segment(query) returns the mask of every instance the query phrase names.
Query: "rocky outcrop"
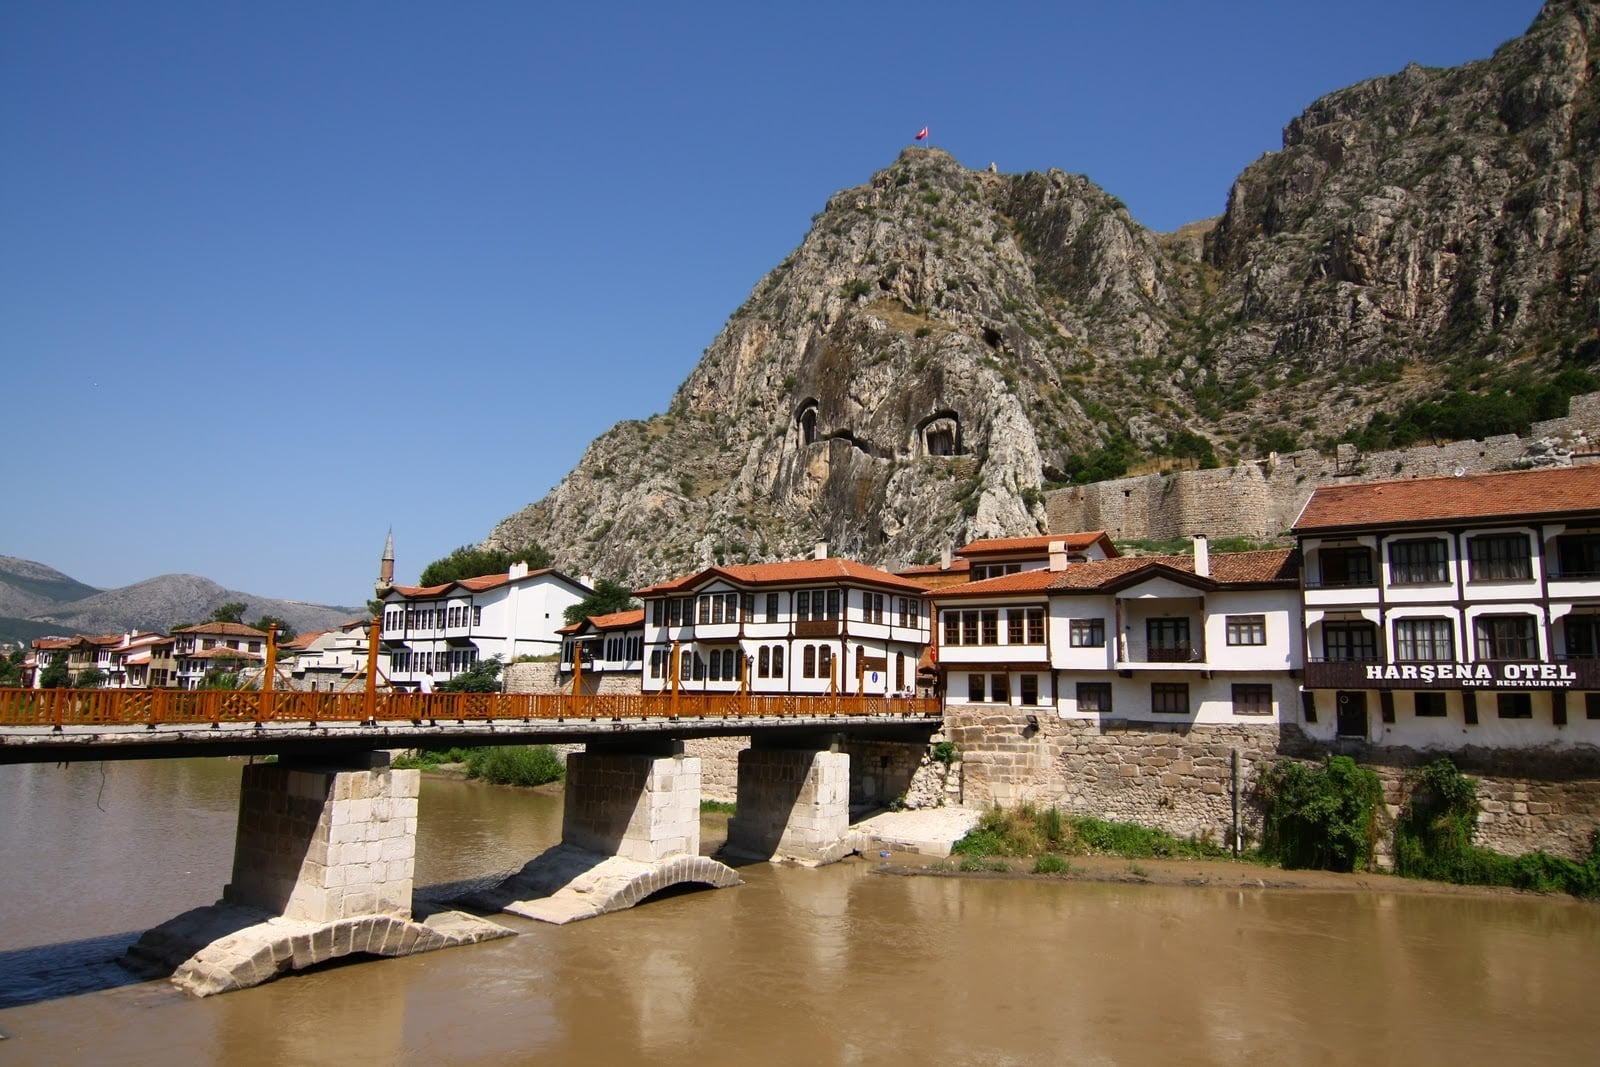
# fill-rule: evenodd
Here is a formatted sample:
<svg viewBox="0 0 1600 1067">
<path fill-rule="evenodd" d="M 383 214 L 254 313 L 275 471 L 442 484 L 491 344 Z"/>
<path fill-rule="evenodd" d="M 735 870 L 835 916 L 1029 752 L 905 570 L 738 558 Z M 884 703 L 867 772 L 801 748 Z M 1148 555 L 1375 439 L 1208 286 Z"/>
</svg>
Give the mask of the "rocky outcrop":
<svg viewBox="0 0 1600 1067">
<path fill-rule="evenodd" d="M 1597 224 L 1600 20 L 1594 0 L 1551 0 L 1527 34 L 1485 60 L 1447 71 L 1412 68 L 1328 95 L 1287 126 L 1283 147 L 1243 171 L 1221 219 L 1163 236 L 1139 227 L 1121 203 L 1085 178 L 1056 171 L 1011 175 L 967 170 L 942 150 L 911 148 L 867 183 L 832 196 L 804 240 L 735 312 L 662 415 L 612 427 L 550 495 L 498 524 L 487 540 L 499 548 L 541 543 L 561 565 L 644 583 L 714 563 L 793 558 L 826 540 L 835 552 L 886 566 L 933 559 L 948 542 L 1045 530 L 1042 489 L 1068 481 L 1097 450 L 1246 458 L 1311 434 L 1328 438 L 1428 391 L 1593 367 L 1600 356 L 1600 228 Z"/>
</svg>

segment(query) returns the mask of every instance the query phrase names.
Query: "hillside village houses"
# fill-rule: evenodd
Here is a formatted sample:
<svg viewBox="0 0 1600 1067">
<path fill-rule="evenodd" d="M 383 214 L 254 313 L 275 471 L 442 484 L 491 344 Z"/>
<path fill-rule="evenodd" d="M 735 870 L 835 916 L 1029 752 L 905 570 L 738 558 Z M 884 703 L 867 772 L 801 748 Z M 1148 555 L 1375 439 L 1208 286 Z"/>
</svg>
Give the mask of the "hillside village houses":
<svg viewBox="0 0 1600 1067">
<path fill-rule="evenodd" d="M 288 679 L 293 688 L 315 691 L 339 691 L 364 682 L 368 663 L 368 638 L 370 626 L 367 620 L 356 619 L 334 629 L 299 635 L 293 640 L 283 643 L 279 649 L 291 654 L 291 661 L 288 665 Z"/>
<path fill-rule="evenodd" d="M 1293 726 L 1313 741 L 1446 751 L 1600 744 L 1600 464 L 1518 472 L 1321 486 L 1293 525 L 1297 549 L 1215 554 L 1201 535 L 1187 555 L 1125 557 L 1101 531 L 975 540 L 937 564 L 891 572 L 828 556 L 779 563 L 715 566 L 635 591 L 643 607 L 564 625 L 564 612 L 590 593 L 587 583 L 517 563 L 506 573 L 421 588 L 392 585 L 392 557 L 382 573 L 382 671 L 394 684 L 412 688 L 428 670 L 441 682 L 486 657 L 549 656 L 567 681 L 580 656 L 585 690 L 744 692 L 760 694 L 901 694 L 920 684 L 954 708 L 1055 716 L 1068 723 Z M 109 684 L 196 687 L 208 668 L 262 662 L 266 634 L 235 623 L 211 623 L 160 634 L 34 640 L 28 685 L 54 657 L 65 657 L 73 674 L 95 665 Z M 357 623 L 297 643 L 293 675 L 330 689 L 365 675 L 365 632 Z"/>
</svg>

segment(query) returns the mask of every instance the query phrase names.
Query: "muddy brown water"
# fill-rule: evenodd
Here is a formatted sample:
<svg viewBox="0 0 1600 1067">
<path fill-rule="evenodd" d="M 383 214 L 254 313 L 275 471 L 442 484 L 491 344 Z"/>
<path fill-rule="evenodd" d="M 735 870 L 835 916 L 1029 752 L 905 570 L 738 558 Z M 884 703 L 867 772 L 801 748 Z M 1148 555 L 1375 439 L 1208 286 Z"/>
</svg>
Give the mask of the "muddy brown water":
<svg viewBox="0 0 1600 1067">
<path fill-rule="evenodd" d="M 883 876 L 877 856 L 818 870 L 745 865 L 743 887 L 659 898 L 631 911 L 561 928 L 510 919 L 520 937 L 429 955 L 336 967 L 205 1000 L 192 1000 L 162 982 L 134 982 L 110 961 L 143 929 L 217 897 L 230 867 L 239 762 L 201 760 L 0 768 L 0 1064 L 66 1063 L 372 1064 L 1046 1064 L 1594 1063 L 1600 971 L 1600 907 L 1560 899 Z M 424 782 L 417 859 L 421 896 L 472 885 L 511 870 L 559 838 L 560 796 L 428 777 Z"/>
</svg>

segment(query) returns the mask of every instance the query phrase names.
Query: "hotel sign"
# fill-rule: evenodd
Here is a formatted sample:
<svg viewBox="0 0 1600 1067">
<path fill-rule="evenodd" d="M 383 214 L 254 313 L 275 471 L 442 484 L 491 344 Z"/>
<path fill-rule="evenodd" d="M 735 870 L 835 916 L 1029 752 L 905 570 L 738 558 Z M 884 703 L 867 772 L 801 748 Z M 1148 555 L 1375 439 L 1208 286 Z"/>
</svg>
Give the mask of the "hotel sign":
<svg viewBox="0 0 1600 1067">
<path fill-rule="evenodd" d="M 1345 661 L 1312 663 L 1306 665 L 1306 683 L 1309 688 L 1384 689 L 1589 690 L 1600 689 L 1600 659 L 1557 662 L 1474 662 L 1366 663 Z"/>
</svg>

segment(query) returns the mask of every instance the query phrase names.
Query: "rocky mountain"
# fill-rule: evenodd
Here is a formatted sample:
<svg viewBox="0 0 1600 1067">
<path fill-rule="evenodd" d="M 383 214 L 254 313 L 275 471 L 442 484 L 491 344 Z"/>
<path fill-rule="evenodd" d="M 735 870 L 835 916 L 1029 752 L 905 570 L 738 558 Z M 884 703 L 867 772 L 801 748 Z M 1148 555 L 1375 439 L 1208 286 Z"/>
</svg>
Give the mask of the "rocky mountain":
<svg viewBox="0 0 1600 1067">
<path fill-rule="evenodd" d="M 939 149 L 909 149 L 866 184 L 832 196 L 800 246 L 738 308 L 661 415 L 612 427 L 547 497 L 496 525 L 487 543 L 513 549 L 535 541 L 555 553 L 558 565 L 645 582 L 715 562 L 795 557 L 823 539 L 838 553 L 885 565 L 932 559 L 946 543 L 1047 529 L 1044 492 L 1072 480 L 1121 471 L 1131 459 L 1225 460 L 1335 438 L 1421 397 L 1575 373 L 1590 382 L 1600 353 L 1600 178 L 1595 147 L 1600 134 L 1600 8 L 1594 0 L 1551 0 L 1526 34 L 1482 61 L 1443 71 L 1416 67 L 1330 94 L 1287 125 L 1281 150 L 1250 164 L 1235 182 L 1223 217 L 1162 236 L 1140 226 L 1117 199 L 1080 175 L 973 172 Z"/>
<path fill-rule="evenodd" d="M 220 604 L 244 602 L 246 621 L 269 615 L 280 617 L 301 632 L 328 629 L 367 613 L 365 608 L 315 605 L 263 597 L 224 588 L 205 578 L 189 575 L 165 575 L 113 590 L 98 590 L 42 564 L 0 555 L 0 639 L 24 641 L 47 634 L 97 634 L 123 632 L 132 629 L 166 631 L 176 625 L 204 621 Z"/>
</svg>

